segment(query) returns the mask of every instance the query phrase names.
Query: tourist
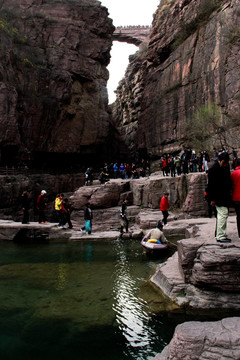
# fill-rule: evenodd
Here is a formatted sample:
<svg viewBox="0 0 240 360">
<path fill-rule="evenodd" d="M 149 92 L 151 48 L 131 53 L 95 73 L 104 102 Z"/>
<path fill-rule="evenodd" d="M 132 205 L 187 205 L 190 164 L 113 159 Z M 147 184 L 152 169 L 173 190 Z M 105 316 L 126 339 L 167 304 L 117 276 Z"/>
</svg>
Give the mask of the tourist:
<svg viewBox="0 0 240 360">
<path fill-rule="evenodd" d="M 236 213 L 237 222 L 238 236 L 240 240 L 240 158 L 237 158 L 236 162 L 236 166 L 235 170 L 231 173 L 231 178 L 233 191 L 232 195 L 232 199 L 233 203 Z"/>
<path fill-rule="evenodd" d="M 165 175 L 168 176 L 168 168 L 167 159 L 165 155 L 162 159 L 162 172 L 164 177 Z"/>
<path fill-rule="evenodd" d="M 126 233 L 128 233 L 128 229 L 129 221 L 127 217 L 127 209 L 128 201 L 129 200 L 125 199 L 122 204 L 120 212 L 120 231 L 121 235 L 123 232 L 124 226 L 125 228 Z"/>
<path fill-rule="evenodd" d="M 181 174 L 181 161 L 179 156 L 178 155 L 175 159 L 174 164 L 175 162 L 175 167 L 177 171 L 177 175 L 180 176 Z"/>
<path fill-rule="evenodd" d="M 214 162 L 218 161 L 218 152 L 214 146 L 213 151 L 212 159 L 213 161 Z"/>
<path fill-rule="evenodd" d="M 62 204 L 62 210 L 63 218 L 62 223 L 64 227 L 67 222 L 70 230 L 71 229 L 73 228 L 72 223 L 70 217 L 71 212 L 71 208 L 69 202 L 67 198 L 64 198 Z"/>
<path fill-rule="evenodd" d="M 169 165 L 171 177 L 175 177 L 176 175 L 176 173 L 175 168 L 176 170 L 175 163 L 175 158 L 172 156 L 170 156 L 169 161 Z"/>
<path fill-rule="evenodd" d="M 92 185 L 93 181 L 92 167 L 91 169 L 90 167 L 88 168 L 87 169 L 85 173 L 85 184 L 86 186 L 91 185 Z"/>
<path fill-rule="evenodd" d="M 125 169 L 125 177 L 126 179 L 130 179 L 132 175 L 132 166 L 128 163 L 127 162 Z"/>
<path fill-rule="evenodd" d="M 202 153 L 200 152 L 198 152 L 197 159 L 198 167 L 198 171 L 201 172 L 202 172 L 203 168 L 203 160 Z"/>
<path fill-rule="evenodd" d="M 44 190 L 43 189 L 37 199 L 37 203 L 36 207 L 38 211 L 39 217 L 39 224 L 47 223 L 45 213 L 46 203 L 45 196 L 47 192 Z"/>
<path fill-rule="evenodd" d="M 113 166 L 114 178 L 117 179 L 118 177 L 118 164 L 116 161 Z"/>
<path fill-rule="evenodd" d="M 92 231 L 92 222 L 93 216 L 92 212 L 91 205 L 90 203 L 87 203 L 85 208 L 84 213 L 85 226 L 81 228 L 81 231 L 85 230 L 90 235 Z"/>
<path fill-rule="evenodd" d="M 100 183 L 101 184 L 105 184 L 108 180 L 109 182 L 109 174 L 104 172 L 102 169 L 99 175 L 98 174 L 98 179 Z"/>
<path fill-rule="evenodd" d="M 168 243 L 168 241 L 164 235 L 162 231 L 163 229 L 163 225 L 161 221 L 158 221 L 155 228 L 151 230 L 144 236 L 143 241 L 147 242 L 148 240 L 152 239 L 157 240 L 157 243 L 160 244 Z"/>
<path fill-rule="evenodd" d="M 122 162 L 119 167 L 119 171 L 122 179 L 126 178 L 125 177 L 125 166 Z"/>
<path fill-rule="evenodd" d="M 192 150 L 192 155 L 191 159 L 192 163 L 192 172 L 197 172 L 197 162 L 198 164 L 197 160 L 197 156 L 194 150 Z"/>
<path fill-rule="evenodd" d="M 186 148 L 181 156 L 181 160 L 183 171 L 184 174 L 188 174 L 188 162 L 187 151 Z"/>
<path fill-rule="evenodd" d="M 165 192 L 162 198 L 161 197 L 160 206 L 160 210 L 162 211 L 163 219 L 163 221 L 162 219 L 164 225 L 167 226 L 168 226 L 167 221 L 167 219 L 169 215 L 168 211 L 169 207 L 169 201 L 168 199 L 169 193 Z"/>
<path fill-rule="evenodd" d="M 63 222 L 62 209 L 63 196 L 65 195 L 61 194 L 57 194 L 55 200 L 55 211 L 58 223 L 58 227 L 62 227 L 63 226 Z"/>
<path fill-rule="evenodd" d="M 29 215 L 30 201 L 29 196 L 27 191 L 25 190 L 22 195 L 21 198 L 21 204 L 23 212 L 22 224 L 29 224 Z"/>
<path fill-rule="evenodd" d="M 226 235 L 227 223 L 229 208 L 231 200 L 231 180 L 229 164 L 229 156 L 227 152 L 222 152 L 218 157 L 218 161 L 214 163 L 212 167 L 208 170 L 208 193 L 210 201 L 212 206 L 216 206 L 217 213 L 216 236 L 216 240 L 219 242 L 232 242 Z"/>
<path fill-rule="evenodd" d="M 150 161 L 148 160 L 146 160 L 146 175 L 149 176 L 151 175 L 151 168 Z"/>
<path fill-rule="evenodd" d="M 205 172 L 208 171 L 208 163 L 210 159 L 209 160 L 209 156 L 208 153 L 204 150 L 202 153 L 203 157 L 202 155 L 203 169 Z"/>
</svg>

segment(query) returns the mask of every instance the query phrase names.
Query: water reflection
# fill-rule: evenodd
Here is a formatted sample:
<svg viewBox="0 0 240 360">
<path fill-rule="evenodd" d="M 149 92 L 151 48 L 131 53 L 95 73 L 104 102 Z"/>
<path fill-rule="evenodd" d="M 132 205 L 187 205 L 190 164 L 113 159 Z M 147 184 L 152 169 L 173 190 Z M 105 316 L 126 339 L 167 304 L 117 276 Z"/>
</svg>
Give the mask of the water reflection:
<svg viewBox="0 0 240 360">
<path fill-rule="evenodd" d="M 139 242 L 131 241 L 108 243 L 91 241 L 82 243 L 39 245 L 33 244 L 17 245 L 10 243 L 0 243 L 0 309 L 0 358 L 11 360 L 41 359 L 50 360 L 54 358 L 61 360 L 72 359 L 97 360 L 150 360 L 159 352 L 172 336 L 174 325 L 166 336 L 166 322 L 162 323 L 162 319 L 155 318 L 149 305 L 149 294 L 155 304 L 156 298 L 147 285 L 146 279 L 153 273 L 156 262 L 143 257 L 143 252 Z M 11 347 L 5 345 L 11 343 Z"/>
<path fill-rule="evenodd" d="M 146 354 L 147 352 L 149 355 L 149 346 L 153 338 L 156 339 L 157 335 L 154 330 L 149 327 L 150 316 L 146 310 L 147 306 L 146 302 L 138 294 L 139 285 L 136 276 L 133 276 L 134 268 L 134 264 L 129 261 L 127 251 L 123 243 L 119 242 L 116 245 L 118 255 L 114 275 L 114 281 L 113 292 L 114 296 L 113 303 L 113 309 L 116 313 L 116 319 L 119 328 L 127 341 L 127 345 L 128 353 L 137 352 L 138 354 L 138 359 L 147 359 Z"/>
</svg>

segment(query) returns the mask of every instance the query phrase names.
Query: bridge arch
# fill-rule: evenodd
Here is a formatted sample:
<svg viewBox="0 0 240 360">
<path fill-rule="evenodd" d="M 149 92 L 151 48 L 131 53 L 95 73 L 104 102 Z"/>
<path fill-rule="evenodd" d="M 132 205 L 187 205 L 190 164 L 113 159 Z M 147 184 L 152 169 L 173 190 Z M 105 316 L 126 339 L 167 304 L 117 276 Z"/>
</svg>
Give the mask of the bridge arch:
<svg viewBox="0 0 240 360">
<path fill-rule="evenodd" d="M 151 26 L 143 26 L 137 25 L 139 26 L 120 26 L 116 27 L 112 37 L 113 41 L 115 41 L 124 42 L 129 44 L 133 44 L 137 46 L 141 45 L 144 42 L 148 41 L 150 36 Z"/>
</svg>

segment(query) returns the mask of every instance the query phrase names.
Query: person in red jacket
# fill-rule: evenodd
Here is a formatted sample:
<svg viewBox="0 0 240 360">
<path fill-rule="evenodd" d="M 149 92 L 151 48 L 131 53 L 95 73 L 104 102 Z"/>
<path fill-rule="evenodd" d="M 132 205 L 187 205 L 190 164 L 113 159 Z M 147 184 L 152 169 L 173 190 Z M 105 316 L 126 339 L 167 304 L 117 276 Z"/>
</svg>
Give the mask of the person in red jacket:
<svg viewBox="0 0 240 360">
<path fill-rule="evenodd" d="M 237 157 L 235 170 L 231 173 L 231 179 L 233 192 L 232 195 L 232 200 L 236 213 L 237 223 L 238 235 L 240 240 L 240 158 L 238 158 Z"/>
<path fill-rule="evenodd" d="M 167 219 L 169 215 L 168 211 L 169 207 L 169 203 L 168 199 L 169 193 L 165 192 L 167 193 L 164 193 L 164 195 L 161 199 L 160 205 L 160 209 L 162 212 L 163 216 L 163 220 L 162 220 L 164 225 L 166 226 L 168 225 L 167 223 Z"/>
</svg>

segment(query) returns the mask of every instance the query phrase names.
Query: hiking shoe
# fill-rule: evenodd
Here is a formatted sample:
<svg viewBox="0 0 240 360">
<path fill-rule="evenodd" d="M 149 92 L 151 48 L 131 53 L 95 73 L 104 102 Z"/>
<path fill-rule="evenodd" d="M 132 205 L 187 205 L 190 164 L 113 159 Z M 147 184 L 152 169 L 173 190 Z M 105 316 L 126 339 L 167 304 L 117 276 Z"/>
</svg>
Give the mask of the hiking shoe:
<svg viewBox="0 0 240 360">
<path fill-rule="evenodd" d="M 222 239 L 218 239 L 217 242 L 224 243 L 230 243 L 231 241 L 232 240 L 228 238 L 224 238 Z"/>
</svg>

